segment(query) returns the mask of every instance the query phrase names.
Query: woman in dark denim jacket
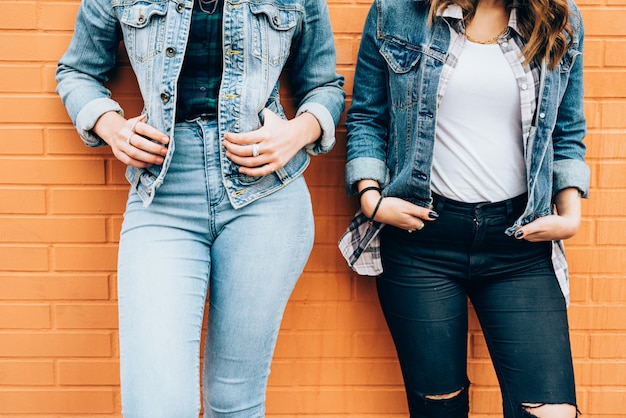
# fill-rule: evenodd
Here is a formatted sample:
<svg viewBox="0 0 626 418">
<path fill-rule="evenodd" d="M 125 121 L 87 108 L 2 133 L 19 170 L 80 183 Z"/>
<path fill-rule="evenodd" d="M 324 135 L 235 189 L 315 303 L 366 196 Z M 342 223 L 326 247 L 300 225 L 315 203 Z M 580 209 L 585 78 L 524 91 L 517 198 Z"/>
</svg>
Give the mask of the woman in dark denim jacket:
<svg viewBox="0 0 626 418">
<path fill-rule="evenodd" d="M 72 41 L 57 69 L 58 91 L 83 141 L 90 146 L 109 145 L 117 159 L 127 165 L 126 175 L 131 185 L 119 246 L 118 291 L 122 409 L 125 417 L 197 418 L 200 412 L 200 353 L 206 295 L 210 292 L 203 375 L 204 415 L 210 417 L 262 417 L 265 413 L 265 392 L 271 360 L 285 305 L 312 249 L 314 225 L 309 191 L 302 176 L 311 156 L 329 151 L 335 142 L 334 129 L 344 107 L 343 78 L 335 72 L 335 52 L 327 5 L 321 0 L 82 0 Z M 144 107 L 142 115 L 127 119 L 104 85 L 122 39 L 141 91 Z M 279 99 L 279 79 L 288 60 L 296 117 L 287 121 Z"/>
<path fill-rule="evenodd" d="M 362 213 L 372 221 L 367 235 L 370 248 L 360 253 L 376 278 L 379 298 L 397 350 L 403 373 L 411 417 L 468 417 L 469 406 L 467 366 L 468 297 L 477 315 L 500 382 L 505 417 L 574 418 L 577 411 L 566 307 L 568 299 L 567 272 L 561 240 L 575 235 L 580 223 L 580 198 L 588 195 L 589 170 L 585 162 L 582 63 L 582 19 L 575 4 L 562 0 L 517 2 L 510 0 L 376 0 L 367 18 L 357 64 L 352 105 L 347 118 L 348 135 L 346 176 L 348 191 L 359 195 Z"/>
</svg>

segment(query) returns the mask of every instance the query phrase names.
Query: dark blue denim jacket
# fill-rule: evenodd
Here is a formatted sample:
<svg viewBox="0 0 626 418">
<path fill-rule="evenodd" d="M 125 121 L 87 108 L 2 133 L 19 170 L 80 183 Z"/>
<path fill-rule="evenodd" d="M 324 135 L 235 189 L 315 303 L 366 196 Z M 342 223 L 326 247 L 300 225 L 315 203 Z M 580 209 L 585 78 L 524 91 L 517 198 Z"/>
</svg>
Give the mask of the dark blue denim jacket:
<svg viewBox="0 0 626 418">
<path fill-rule="evenodd" d="M 288 59 L 291 63 L 289 74 L 293 85 L 291 90 L 298 113 L 309 112 L 317 118 L 323 131 L 322 137 L 295 156 L 286 166 L 267 176 L 257 178 L 240 174 L 237 167 L 227 158 L 223 146 L 220 155 L 223 180 L 231 202 L 236 209 L 280 188 L 300 175 L 309 163 L 309 156 L 329 151 L 335 143 L 335 126 L 344 108 L 343 77 L 335 73 L 336 61 L 333 34 L 325 0 L 225 0 L 223 18 L 223 76 L 218 101 L 218 126 L 220 137 L 226 132 L 247 132 L 261 127 L 263 110 L 267 108 L 284 117 L 284 112 L 279 100 L 279 78 Z M 79 9 L 73 38 L 57 69 L 57 91 L 81 137 L 87 145 L 97 146 L 106 144 L 91 131 L 99 117 L 107 111 L 123 112 L 119 104 L 110 98 L 110 93 L 104 85 L 114 64 L 119 41 L 123 40 L 140 88 L 148 123 L 170 136 L 169 151 L 163 164 L 146 169 L 128 167 L 126 176 L 146 205 L 151 202 L 158 186 L 163 182 L 175 148 L 174 128 L 178 78 L 183 61 L 191 21 L 193 0 L 83 0 Z"/>
<path fill-rule="evenodd" d="M 422 0 L 375 0 L 367 17 L 357 62 L 352 103 L 346 122 L 348 132 L 346 178 L 348 193 L 355 194 L 357 181 L 364 179 L 374 179 L 384 187 L 383 195 L 399 197 L 425 207 L 431 204 L 430 176 L 437 116 L 437 92 L 442 68 L 446 60 L 451 28 L 446 20 L 440 18 L 432 25 L 428 24 L 429 2 Z M 570 2 L 570 20 L 574 29 L 574 38 L 570 48 L 556 69 L 552 71 L 542 66 L 540 90 L 535 124 L 525 144 L 525 156 L 527 176 L 528 203 L 523 214 L 507 231 L 511 235 L 518 227 L 553 212 L 553 197 L 560 189 L 577 187 L 585 198 L 589 192 L 590 171 L 584 160 L 585 148 L 583 141 L 586 131 L 583 102 L 583 27 L 580 12 L 574 3 Z"/>
</svg>

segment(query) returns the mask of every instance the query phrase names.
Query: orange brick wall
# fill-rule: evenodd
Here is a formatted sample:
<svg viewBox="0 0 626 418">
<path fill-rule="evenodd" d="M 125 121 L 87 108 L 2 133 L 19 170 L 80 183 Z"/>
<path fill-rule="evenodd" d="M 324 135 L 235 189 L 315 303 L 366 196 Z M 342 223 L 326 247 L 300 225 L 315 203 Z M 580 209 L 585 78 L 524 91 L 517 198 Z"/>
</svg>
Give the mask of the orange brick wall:
<svg viewBox="0 0 626 418">
<path fill-rule="evenodd" d="M 69 42 L 79 0 L 0 0 L 0 417 L 120 417 L 115 275 L 116 249 L 127 188 L 122 167 L 107 149 L 88 149 L 79 141 L 55 93 L 55 64 Z M 316 245 L 305 272 L 287 308 L 272 370 L 268 395 L 268 416 L 326 418 L 407 417 L 399 367 L 377 302 L 373 281 L 350 274 L 335 246 L 356 205 L 343 192 L 343 174 L 345 129 L 340 125 L 338 146 L 331 154 L 315 160 L 306 174 L 312 192 L 317 224 Z M 570 313 L 580 408 L 587 418 L 616 418 L 626 416 L 626 147 L 626 0 L 584 0 L 580 3 L 586 23 L 586 113 L 589 121 L 588 160 L 592 170 L 592 199 L 585 202 L 582 231 L 568 243 L 574 297 Z M 339 71 L 346 76 L 347 92 L 351 92 L 356 51 L 369 0 L 330 0 L 330 6 L 336 38 Z M 500 402 L 495 378 L 476 319 L 472 316 L 469 367 L 472 382 L 473 418 L 497 418 Z M 131 115 L 139 112 L 135 83 L 124 78 L 128 71 L 125 66 L 113 89 Z"/>
</svg>

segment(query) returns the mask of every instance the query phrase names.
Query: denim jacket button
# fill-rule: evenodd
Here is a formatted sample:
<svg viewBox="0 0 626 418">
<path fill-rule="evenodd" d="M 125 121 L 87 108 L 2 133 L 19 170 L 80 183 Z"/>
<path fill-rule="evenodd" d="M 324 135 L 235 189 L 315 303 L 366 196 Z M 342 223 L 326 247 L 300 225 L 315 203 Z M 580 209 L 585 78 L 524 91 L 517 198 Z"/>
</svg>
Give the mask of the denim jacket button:
<svg viewBox="0 0 626 418">
<path fill-rule="evenodd" d="M 275 25 L 279 25 L 280 21 L 279 17 L 276 15 L 275 15 L 272 20 Z"/>
<path fill-rule="evenodd" d="M 175 55 L 175 49 L 172 47 L 168 47 L 166 50 L 166 55 L 169 57 L 174 57 Z"/>
<path fill-rule="evenodd" d="M 177 4 L 176 7 L 177 12 L 182 13 L 185 7 L 183 2 L 181 2 Z"/>
<path fill-rule="evenodd" d="M 167 103 L 170 99 L 170 95 L 168 93 L 162 92 L 160 96 L 161 100 L 163 103 Z"/>
<path fill-rule="evenodd" d="M 539 115 L 539 117 L 543 119 L 544 117 L 545 119 L 546 114 L 543 112 L 542 111 Z"/>
</svg>

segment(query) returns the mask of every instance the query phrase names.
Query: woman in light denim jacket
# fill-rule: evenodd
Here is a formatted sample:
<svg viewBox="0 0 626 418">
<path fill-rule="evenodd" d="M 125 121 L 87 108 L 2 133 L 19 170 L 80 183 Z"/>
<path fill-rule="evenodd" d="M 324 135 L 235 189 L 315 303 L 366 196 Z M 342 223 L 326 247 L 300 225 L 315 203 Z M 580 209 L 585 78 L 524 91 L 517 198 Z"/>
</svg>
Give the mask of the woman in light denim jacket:
<svg viewBox="0 0 626 418">
<path fill-rule="evenodd" d="M 335 143 L 334 128 L 344 107 L 343 78 L 335 72 L 336 60 L 327 4 L 321 0 L 82 0 L 73 38 L 57 69 L 58 92 L 83 141 L 90 146 L 109 145 L 117 159 L 128 166 L 126 173 L 131 186 L 119 245 L 118 278 L 122 406 L 124 417 L 197 417 L 200 412 L 200 349 L 206 295 L 210 294 L 203 377 L 204 414 L 211 417 L 263 417 L 265 412 L 264 398 L 271 359 L 286 302 L 313 248 L 313 219 L 310 196 L 302 175 L 311 156 L 329 151 Z M 118 44 L 123 41 L 144 102 L 143 114 L 127 118 L 104 84 L 115 64 Z M 289 80 L 297 115 L 288 121 L 279 100 L 279 77 Z"/>
<path fill-rule="evenodd" d="M 396 347 L 404 378 L 411 417 L 467 417 L 469 409 L 467 371 L 467 297 L 477 313 L 501 385 L 504 417 L 574 417 L 577 412 L 567 320 L 567 271 L 560 242 L 578 231 L 580 220 L 580 198 L 588 195 L 590 170 L 584 161 L 586 124 L 583 112 L 582 20 L 575 3 L 562 0 L 517 2 L 498 0 L 465 1 L 375 0 L 367 18 L 358 57 L 353 98 L 347 121 L 348 133 L 346 179 L 349 194 L 358 193 L 363 214 L 370 219 L 369 250 L 351 235 L 354 257 L 370 257 L 363 263 L 376 273 L 379 298 Z M 357 233 L 357 222 L 350 229 Z"/>
</svg>

